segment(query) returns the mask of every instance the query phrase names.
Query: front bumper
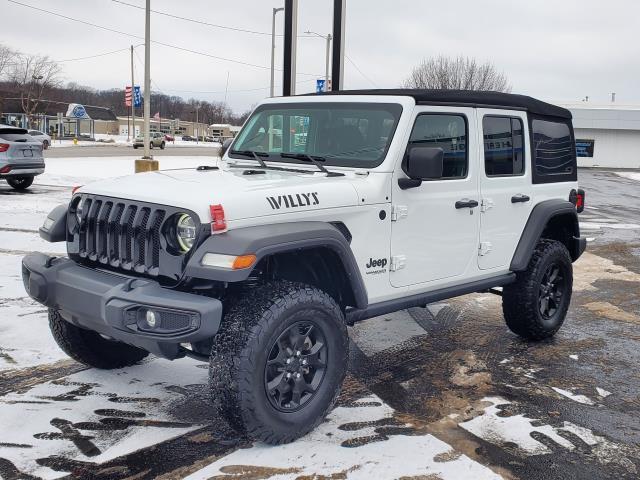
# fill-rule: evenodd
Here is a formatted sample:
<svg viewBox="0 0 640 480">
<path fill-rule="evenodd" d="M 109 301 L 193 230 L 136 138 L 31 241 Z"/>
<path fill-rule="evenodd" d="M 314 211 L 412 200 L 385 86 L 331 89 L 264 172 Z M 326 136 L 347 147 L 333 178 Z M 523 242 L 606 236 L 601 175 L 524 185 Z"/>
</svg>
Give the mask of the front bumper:
<svg viewBox="0 0 640 480">
<path fill-rule="evenodd" d="M 221 322 L 223 307 L 219 300 L 198 295 L 162 288 L 159 283 L 152 280 L 123 276 L 83 267 L 66 258 L 57 258 L 38 253 L 32 253 L 23 258 L 22 273 L 25 288 L 30 296 L 40 303 L 50 308 L 57 309 L 65 320 L 79 327 L 94 331 L 111 338 L 143 349 L 163 358 L 173 359 L 185 356 L 180 343 L 193 343 L 211 338 L 217 333 Z M 155 313 L 158 320 L 154 328 L 150 327 L 144 318 L 148 310 Z"/>
</svg>

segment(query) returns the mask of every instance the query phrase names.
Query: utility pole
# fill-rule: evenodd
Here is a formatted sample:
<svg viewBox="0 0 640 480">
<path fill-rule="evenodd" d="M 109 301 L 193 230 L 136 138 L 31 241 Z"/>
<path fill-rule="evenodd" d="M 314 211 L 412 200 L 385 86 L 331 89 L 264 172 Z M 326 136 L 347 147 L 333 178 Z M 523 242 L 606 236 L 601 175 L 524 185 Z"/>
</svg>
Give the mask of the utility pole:
<svg viewBox="0 0 640 480">
<path fill-rule="evenodd" d="M 128 142 L 129 140 L 129 135 L 131 132 L 131 137 L 132 141 L 135 141 L 135 96 L 134 91 L 135 93 L 134 76 L 134 47 L 135 46 L 131 45 L 131 109 L 132 127 L 130 131 L 128 130 Z"/>
<path fill-rule="evenodd" d="M 306 31 L 305 34 L 314 35 L 323 39 L 326 41 L 326 51 L 325 74 L 325 91 L 329 91 L 329 85 L 331 58 L 331 45 L 333 37 L 329 34 L 325 36 L 313 31 Z"/>
<path fill-rule="evenodd" d="M 145 19 L 145 67 L 144 90 L 144 159 L 152 159 L 150 152 L 150 100 L 151 95 L 150 80 L 150 0 L 146 0 Z"/>
<path fill-rule="evenodd" d="M 298 6 L 298 0 L 285 0 L 284 39 L 283 86 L 283 96 L 290 96 L 295 95 L 296 85 L 296 64 L 297 42 Z"/>
<path fill-rule="evenodd" d="M 347 0 L 334 0 L 333 25 L 333 46 L 332 69 L 332 89 L 337 91 L 344 89 L 344 67 L 345 45 L 345 27 L 346 5 Z"/>
<path fill-rule="evenodd" d="M 276 31 L 276 17 L 277 13 L 284 10 L 284 8 L 273 8 L 272 27 L 272 35 L 271 58 L 271 69 L 270 92 L 270 97 L 275 97 L 275 53 L 276 45 L 275 41 Z"/>
<path fill-rule="evenodd" d="M 152 158 L 150 154 L 150 106 L 151 95 L 150 72 L 150 0 L 146 0 L 145 17 L 145 67 L 144 90 L 144 155 L 142 159 L 135 161 L 135 172 L 154 171 L 159 169 L 159 163 Z"/>
</svg>

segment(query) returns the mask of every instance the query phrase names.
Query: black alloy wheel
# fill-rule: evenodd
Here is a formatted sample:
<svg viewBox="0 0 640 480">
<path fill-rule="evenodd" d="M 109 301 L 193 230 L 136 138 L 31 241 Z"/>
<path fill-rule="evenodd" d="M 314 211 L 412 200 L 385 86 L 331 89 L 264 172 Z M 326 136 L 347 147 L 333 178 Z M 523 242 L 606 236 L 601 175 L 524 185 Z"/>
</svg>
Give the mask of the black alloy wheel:
<svg viewBox="0 0 640 480">
<path fill-rule="evenodd" d="M 325 376 L 328 350 L 325 337 L 320 328 L 312 322 L 299 322 L 292 325 L 282 333 L 273 345 L 270 350 L 264 374 L 264 383 L 267 396 L 272 406 L 281 412 L 293 412 L 298 410 L 310 401 L 318 390 Z"/>
<path fill-rule="evenodd" d="M 564 276 L 562 272 L 561 267 L 558 263 L 554 262 L 548 266 L 543 276 L 540 284 L 538 297 L 539 301 L 539 307 L 541 316 L 546 320 L 552 319 L 557 312 L 561 304 L 563 295 L 565 291 L 565 287 Z"/>
</svg>

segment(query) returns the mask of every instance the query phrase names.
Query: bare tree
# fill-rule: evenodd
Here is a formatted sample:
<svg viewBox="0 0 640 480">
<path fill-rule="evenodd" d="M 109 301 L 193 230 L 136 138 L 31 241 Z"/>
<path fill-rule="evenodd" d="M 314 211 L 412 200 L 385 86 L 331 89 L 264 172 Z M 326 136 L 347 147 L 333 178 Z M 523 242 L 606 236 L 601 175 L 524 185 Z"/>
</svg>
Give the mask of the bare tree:
<svg viewBox="0 0 640 480">
<path fill-rule="evenodd" d="M 499 72 L 491 62 L 479 64 L 475 59 L 461 56 L 454 58 L 442 56 L 426 59 L 413 69 L 410 75 L 402 84 L 406 88 L 477 90 L 486 91 L 511 92 L 511 87 L 507 77 L 503 72 Z"/>
<path fill-rule="evenodd" d="M 9 71 L 9 79 L 13 84 L 20 97 L 22 110 L 27 116 L 31 116 L 36 112 L 45 92 L 60 85 L 61 67 L 47 56 L 21 54 L 16 57 L 14 65 Z"/>
<path fill-rule="evenodd" d="M 4 75 L 8 71 L 9 67 L 13 65 L 17 55 L 17 52 L 6 46 L 0 44 L 0 79 L 3 79 Z"/>
</svg>

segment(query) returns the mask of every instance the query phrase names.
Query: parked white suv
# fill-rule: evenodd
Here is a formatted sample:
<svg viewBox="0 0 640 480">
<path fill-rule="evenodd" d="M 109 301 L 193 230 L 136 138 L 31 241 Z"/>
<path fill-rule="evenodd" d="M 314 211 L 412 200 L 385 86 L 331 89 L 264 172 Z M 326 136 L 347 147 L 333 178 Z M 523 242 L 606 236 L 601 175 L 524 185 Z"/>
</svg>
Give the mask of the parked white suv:
<svg viewBox="0 0 640 480">
<path fill-rule="evenodd" d="M 43 156 L 43 147 L 41 142 L 31 137 L 26 129 L 5 125 L 0 125 L 0 179 L 6 180 L 11 187 L 17 190 L 25 190 L 31 186 L 35 176 L 44 173 L 45 167 L 45 162 Z"/>
<path fill-rule="evenodd" d="M 117 368 L 136 363 L 151 353 L 166 358 L 193 357 L 210 362 L 210 385 L 216 412 L 242 432 L 268 443 L 288 443 L 313 429 L 333 407 L 348 366 L 347 326 L 364 319 L 457 296 L 501 287 L 505 320 L 511 330 L 525 339 L 538 340 L 555 335 L 565 318 L 572 294 L 572 263 L 584 252 L 586 241 L 580 237 L 577 215 L 584 205 L 584 192 L 578 189 L 575 146 L 571 115 L 567 110 L 524 96 L 460 91 L 379 90 L 269 99 L 255 110 L 219 165 L 135 175 L 91 184 L 75 192 L 69 204 L 58 207 L 47 218 L 40 235 L 51 242 L 67 241 L 68 259 L 32 253 L 23 260 L 23 279 L 30 296 L 50 308 L 50 327 L 59 345 L 74 359 L 96 368 Z"/>
</svg>

